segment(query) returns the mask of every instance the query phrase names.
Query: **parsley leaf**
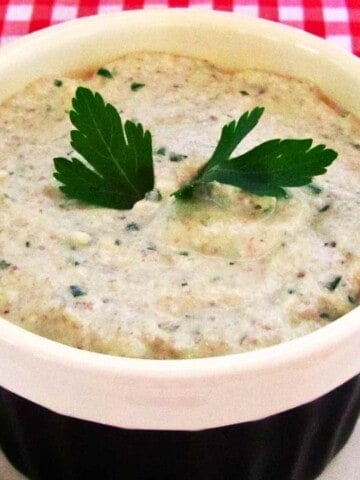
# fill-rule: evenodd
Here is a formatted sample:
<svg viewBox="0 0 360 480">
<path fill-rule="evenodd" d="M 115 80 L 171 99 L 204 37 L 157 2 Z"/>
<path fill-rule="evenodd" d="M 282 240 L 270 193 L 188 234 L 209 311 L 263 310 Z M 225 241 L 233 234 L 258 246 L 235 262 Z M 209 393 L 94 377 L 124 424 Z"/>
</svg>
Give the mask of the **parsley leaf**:
<svg viewBox="0 0 360 480">
<path fill-rule="evenodd" d="M 237 122 L 234 120 L 223 127 L 219 141 L 213 154 L 206 166 L 206 170 L 223 160 L 228 160 L 233 152 L 246 135 L 256 126 L 265 109 L 261 107 L 257 107 L 250 112 L 246 112 L 241 116 Z"/>
<path fill-rule="evenodd" d="M 77 158 L 66 159 L 62 157 L 54 158 L 55 171 L 54 176 L 63 185 L 59 187 L 67 196 L 88 203 L 109 208 L 130 209 L 138 201 L 144 198 L 145 194 L 154 188 L 154 175 L 152 153 L 152 138 L 150 132 L 144 130 L 142 125 L 127 120 L 124 125 L 118 112 L 111 104 L 106 104 L 101 95 L 83 87 L 78 87 L 75 96 L 72 101 L 73 108 L 70 112 L 70 119 L 75 128 L 71 133 L 71 146 L 92 168 Z"/>
<path fill-rule="evenodd" d="M 276 139 L 267 141 L 257 146 L 244 154 L 230 159 L 232 153 L 246 135 L 255 127 L 265 109 L 257 107 L 253 110 L 242 115 L 238 122 L 234 121 L 224 126 L 217 146 L 210 160 L 204 165 L 190 182 L 172 194 L 177 198 L 188 198 L 192 196 L 195 187 L 202 184 L 217 182 L 234 186 L 259 196 L 288 197 L 287 191 L 282 187 L 296 187 L 309 184 L 314 176 L 326 173 L 326 168 L 337 158 L 337 153 L 323 145 L 312 146 L 312 139 Z"/>
</svg>

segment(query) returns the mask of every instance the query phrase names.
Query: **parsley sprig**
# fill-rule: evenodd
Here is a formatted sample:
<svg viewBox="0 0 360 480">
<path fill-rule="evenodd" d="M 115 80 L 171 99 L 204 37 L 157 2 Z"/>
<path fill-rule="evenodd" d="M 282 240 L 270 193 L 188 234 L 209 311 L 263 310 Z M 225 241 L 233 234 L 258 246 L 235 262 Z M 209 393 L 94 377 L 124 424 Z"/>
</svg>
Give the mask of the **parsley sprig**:
<svg viewBox="0 0 360 480">
<path fill-rule="evenodd" d="M 75 129 L 71 131 L 71 146 L 92 168 L 88 167 L 83 161 L 75 157 L 70 160 L 62 157 L 54 159 L 55 169 L 54 177 L 63 185 L 59 187 L 68 197 L 96 205 L 105 207 L 121 209 L 130 209 L 138 201 L 144 198 L 145 194 L 154 188 L 154 175 L 152 153 L 152 138 L 150 132 L 144 130 L 143 126 L 127 120 L 124 125 L 118 112 L 111 104 L 105 103 L 101 95 L 83 87 L 79 87 L 72 101 L 73 108 L 70 112 L 70 119 Z"/>
<path fill-rule="evenodd" d="M 118 112 L 112 105 L 106 103 L 100 94 L 79 86 L 73 99 L 70 119 L 75 128 L 71 133 L 71 144 L 74 150 L 83 157 L 83 161 L 76 158 L 67 159 L 62 157 L 54 159 L 55 169 L 54 177 L 61 183 L 60 189 L 69 197 L 99 206 L 122 209 L 129 209 L 154 188 L 154 175 L 151 134 L 140 124 L 127 120 L 124 125 Z M 244 138 L 255 128 L 264 112 L 264 108 L 258 107 L 244 114 L 237 121 L 233 121 L 223 127 L 218 143 L 210 159 L 188 183 L 171 194 L 178 199 L 186 199 L 191 198 L 197 186 L 215 182 L 231 185 L 260 196 L 287 197 L 287 192 L 284 187 L 296 187 L 309 184 L 314 176 L 325 173 L 327 167 L 337 158 L 337 153 L 321 144 L 314 146 L 312 139 L 275 139 L 264 142 L 243 154 L 232 158 L 232 154 Z"/>
<path fill-rule="evenodd" d="M 193 194 L 195 188 L 200 185 L 215 182 L 231 185 L 260 196 L 287 197 L 289 193 L 282 187 L 296 187 L 305 185 L 311 182 L 313 176 L 325 173 L 327 168 L 337 157 L 337 153 L 323 145 L 312 146 L 312 139 L 275 139 L 267 141 L 240 156 L 230 158 L 232 153 L 246 135 L 256 126 L 264 112 L 264 108 L 256 107 L 255 109 L 242 115 L 237 122 L 233 121 L 223 127 L 220 138 L 213 154 L 210 159 L 190 182 L 172 194 L 175 198 L 183 199 L 190 198 Z"/>
</svg>

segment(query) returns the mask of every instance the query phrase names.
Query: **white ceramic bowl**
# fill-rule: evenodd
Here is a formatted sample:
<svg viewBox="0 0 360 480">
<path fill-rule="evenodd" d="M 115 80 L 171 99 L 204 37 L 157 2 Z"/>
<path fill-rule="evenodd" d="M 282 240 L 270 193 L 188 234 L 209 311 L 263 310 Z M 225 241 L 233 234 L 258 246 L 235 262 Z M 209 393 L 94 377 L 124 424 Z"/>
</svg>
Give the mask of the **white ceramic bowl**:
<svg viewBox="0 0 360 480">
<path fill-rule="evenodd" d="M 0 386 L 10 391 L 61 414 L 117 427 L 162 430 L 195 430 L 222 426 L 261 419 L 309 402 L 329 392 L 360 373 L 360 309 L 358 308 L 314 333 L 283 344 L 248 353 L 220 357 L 188 360 L 146 360 L 119 358 L 75 349 L 32 334 L 0 318 Z M 190 10 L 145 10 L 86 18 L 65 23 L 30 35 L 0 50 L 0 100 L 4 99 L 38 76 L 94 69 L 128 52 L 141 50 L 170 52 L 207 59 L 223 69 L 259 68 L 310 80 L 319 86 L 324 93 L 353 113 L 360 116 L 360 60 L 320 39 L 294 29 L 262 20 L 245 18 L 232 14 Z"/>
</svg>

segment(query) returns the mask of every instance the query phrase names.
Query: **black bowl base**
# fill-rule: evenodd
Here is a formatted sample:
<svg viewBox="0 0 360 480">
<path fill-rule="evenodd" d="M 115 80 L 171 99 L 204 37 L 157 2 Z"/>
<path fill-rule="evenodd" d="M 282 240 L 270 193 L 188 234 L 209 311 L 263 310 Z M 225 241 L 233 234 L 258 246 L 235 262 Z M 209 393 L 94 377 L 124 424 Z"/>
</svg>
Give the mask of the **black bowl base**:
<svg viewBox="0 0 360 480">
<path fill-rule="evenodd" d="M 338 388 L 314 401 L 279 414 L 256 421 L 218 428 L 198 431 L 163 431 L 122 429 L 60 415 L 20 397 L 0 387 L 0 444 L 5 454 L 15 467 L 32 480 L 265 480 L 312 480 L 316 478 L 347 441 L 357 421 L 360 410 L 360 374 Z"/>
</svg>

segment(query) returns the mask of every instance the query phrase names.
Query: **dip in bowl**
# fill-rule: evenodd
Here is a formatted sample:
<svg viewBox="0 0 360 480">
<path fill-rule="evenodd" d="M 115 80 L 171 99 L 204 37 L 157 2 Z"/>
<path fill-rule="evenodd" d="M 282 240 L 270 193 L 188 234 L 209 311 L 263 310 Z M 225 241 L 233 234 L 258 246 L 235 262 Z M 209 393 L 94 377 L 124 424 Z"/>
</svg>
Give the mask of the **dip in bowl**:
<svg viewBox="0 0 360 480">
<path fill-rule="evenodd" d="M 92 474 L 104 478 L 190 478 L 195 480 L 200 478 L 299 479 L 314 479 L 349 437 L 359 412 L 359 311 L 354 308 L 344 316 L 303 337 L 256 351 L 210 358 L 173 360 L 133 359 L 80 350 L 33 334 L 4 319 L 0 325 L 0 351 L 3 367 L 0 373 L 2 426 L 1 443 L 5 452 L 18 468 L 32 478 L 85 478 Z M 0 59 L 2 101 L 38 77 L 85 76 L 124 55 L 139 52 L 161 52 L 208 61 L 222 71 L 258 69 L 313 82 L 327 98 L 358 117 L 360 109 L 357 93 L 360 75 L 359 61 L 318 39 L 298 31 L 263 21 L 244 19 L 228 14 L 183 11 L 163 12 L 150 11 L 91 18 L 62 25 L 30 36 L 4 49 Z"/>
</svg>

